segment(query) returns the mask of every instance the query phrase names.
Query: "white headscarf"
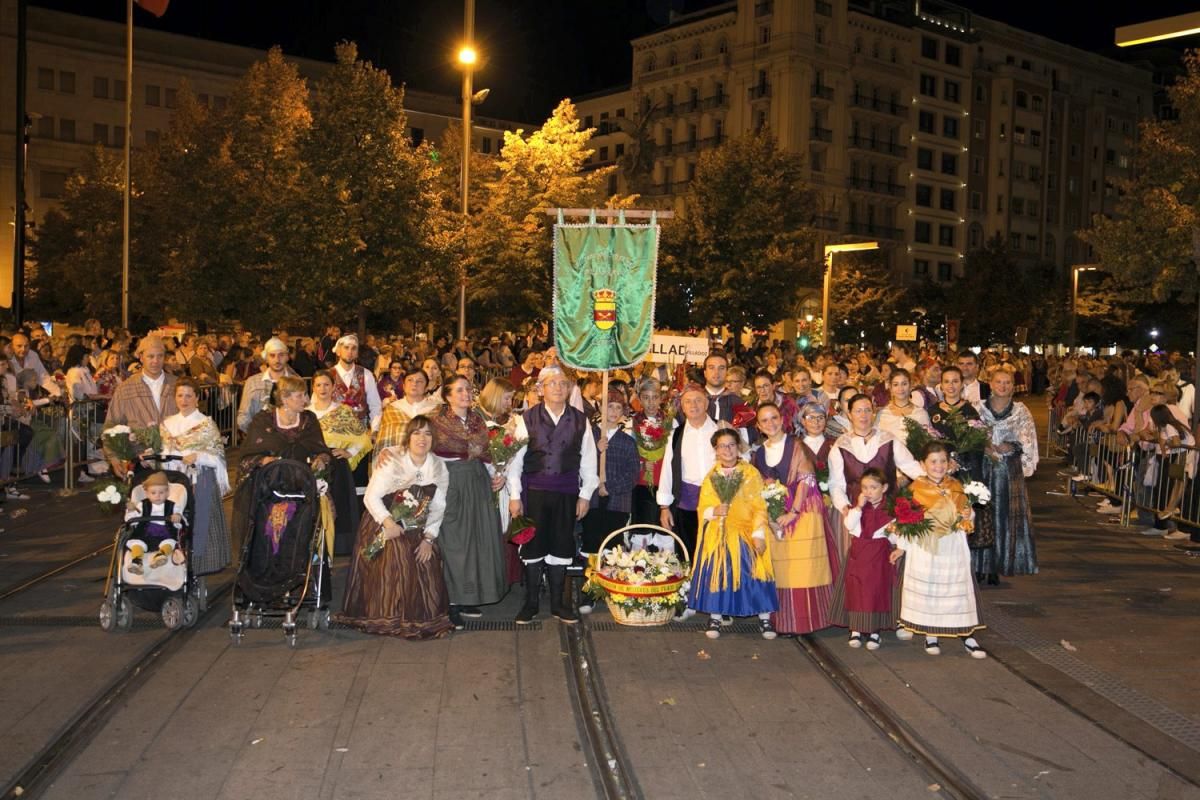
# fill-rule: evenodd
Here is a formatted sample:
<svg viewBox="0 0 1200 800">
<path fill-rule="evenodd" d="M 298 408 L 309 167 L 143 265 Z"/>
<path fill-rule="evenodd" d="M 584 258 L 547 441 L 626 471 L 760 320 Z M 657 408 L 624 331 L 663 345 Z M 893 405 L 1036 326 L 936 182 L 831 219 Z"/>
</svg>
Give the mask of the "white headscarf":
<svg viewBox="0 0 1200 800">
<path fill-rule="evenodd" d="M 271 337 L 264 345 L 262 351 L 262 357 L 265 360 L 271 352 L 288 352 L 288 347 L 282 340 L 277 337 Z"/>
</svg>

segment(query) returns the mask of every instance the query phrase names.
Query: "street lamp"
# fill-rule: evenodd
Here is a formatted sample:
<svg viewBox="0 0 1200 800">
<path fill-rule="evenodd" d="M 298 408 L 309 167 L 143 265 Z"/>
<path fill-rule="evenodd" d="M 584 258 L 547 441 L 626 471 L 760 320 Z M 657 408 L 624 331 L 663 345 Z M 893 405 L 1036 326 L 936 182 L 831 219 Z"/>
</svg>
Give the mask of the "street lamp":
<svg viewBox="0 0 1200 800">
<path fill-rule="evenodd" d="M 460 280 L 458 325 L 458 339 L 466 338 L 466 305 L 467 257 L 469 164 L 472 142 L 471 111 L 475 96 L 473 90 L 473 73 L 479 56 L 473 45 L 474 35 L 475 0 L 465 0 L 464 15 L 464 43 L 458 52 L 457 59 L 463 70 L 462 105 L 462 120 L 463 138 L 461 163 L 461 210 L 463 217 L 464 252 Z M 480 101 L 487 95 L 485 91 L 481 93 Z"/>
<path fill-rule="evenodd" d="M 874 250 L 880 249 L 877 241 L 824 245 L 824 272 L 822 314 L 824 346 L 828 349 L 832 343 L 832 326 L 830 322 L 830 299 L 834 253 Z"/>
<path fill-rule="evenodd" d="M 1069 351 L 1073 354 L 1076 350 L 1077 326 L 1077 309 L 1078 295 L 1079 273 L 1086 271 L 1096 271 L 1097 267 L 1093 265 L 1073 265 L 1072 271 L 1071 323 L 1070 328 Z"/>
</svg>

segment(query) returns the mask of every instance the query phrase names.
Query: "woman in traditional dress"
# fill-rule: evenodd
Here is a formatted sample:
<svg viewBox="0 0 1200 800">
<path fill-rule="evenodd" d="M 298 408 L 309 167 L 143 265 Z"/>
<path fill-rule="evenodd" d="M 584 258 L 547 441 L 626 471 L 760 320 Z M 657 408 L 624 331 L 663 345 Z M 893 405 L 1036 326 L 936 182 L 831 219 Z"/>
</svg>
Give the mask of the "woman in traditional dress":
<svg viewBox="0 0 1200 800">
<path fill-rule="evenodd" d="M 1013 398 L 1014 385 L 1012 372 L 1000 366 L 994 372 L 991 381 L 991 397 L 980 405 L 980 419 L 991 428 L 991 443 L 985 463 L 991 499 L 994 529 L 994 544 L 990 547 L 973 551 L 972 558 L 975 573 L 984 577 L 989 585 L 998 585 L 998 576 L 1034 574 L 1038 572 L 1035 540 L 1025 480 L 1035 472 L 1038 462 L 1038 452 L 1035 422 L 1027 407 Z"/>
<path fill-rule="evenodd" d="M 638 475 L 631 502 L 631 524 L 659 525 L 660 511 L 655 497 L 661 474 L 663 460 L 673 427 L 674 407 L 662 403 L 662 385 L 656 376 L 642 377 L 637 383 L 636 392 L 642 409 L 632 416 L 630 427 L 637 446 L 639 462 Z M 642 529 L 632 532 L 631 546 L 657 546 L 664 549 L 675 540 L 663 534 L 655 534 Z"/>
<path fill-rule="evenodd" d="M 516 425 L 516 418 L 512 413 L 515 390 L 512 384 L 505 378 L 491 378 L 480 392 L 476 400 L 476 407 L 484 419 L 489 429 L 498 428 L 508 433 L 514 432 Z M 504 547 L 506 575 L 509 585 L 521 581 L 524 571 L 519 556 L 517 546 L 507 541 Z M 508 486 L 503 485 L 496 496 L 500 518 L 500 529 L 502 538 L 509 525 L 510 519 Z M 503 473 L 502 465 L 493 464 L 493 470 Z"/>
<path fill-rule="evenodd" d="M 771 547 L 771 559 L 780 609 L 771 618 L 776 631 L 785 634 L 805 634 L 827 627 L 832 587 L 840 567 L 839 553 L 829 526 L 823 497 L 816 478 L 815 454 L 799 439 L 785 433 L 780 408 L 771 401 L 759 405 L 757 411 L 758 429 L 764 438 L 761 446 L 754 451 L 751 461 L 766 483 L 776 482 L 787 488 L 784 512 L 771 526 L 776 538 Z"/>
<path fill-rule="evenodd" d="M 308 408 L 319 420 L 324 440 L 335 458 L 344 459 L 352 472 L 372 449 L 372 442 L 368 429 L 349 408 L 333 400 L 334 383 L 332 374 L 325 369 L 314 373 L 312 384 L 313 396 Z"/>
<path fill-rule="evenodd" d="M 718 460 L 701 485 L 697 511 L 700 522 L 688 607 L 710 615 L 706 636 L 717 639 L 727 616 L 758 616 L 762 638 L 775 639 L 777 634 L 771 621 L 771 614 L 779 609 L 767 539 L 769 520 L 765 501 L 762 496 L 763 483 L 757 470 L 739 458 L 740 437 L 734 429 L 717 430 L 710 439 Z"/>
<path fill-rule="evenodd" d="M 888 380 L 889 402 L 878 412 L 876 427 L 890 434 L 899 441 L 907 441 L 907 432 L 905 420 L 909 419 L 925 428 L 929 428 L 930 420 L 927 411 L 917 406 L 912 399 L 911 377 L 906 369 L 894 368 Z"/>
<path fill-rule="evenodd" d="M 443 461 L 431 452 L 434 444 L 434 430 L 429 418 L 419 415 L 410 420 L 391 458 L 374 471 L 364 498 L 367 511 L 360 526 L 350 568 L 342 614 L 336 620 L 369 633 L 397 636 L 414 640 L 443 637 L 455 627 L 449 617 L 449 602 L 443 571 L 442 559 L 437 542 L 448 499 L 449 474 Z M 381 532 L 387 544 L 370 560 L 363 551 Z M 415 511 L 406 515 L 403 524 L 395 520 L 391 512 L 397 503 L 413 505 Z"/>
<path fill-rule="evenodd" d="M 970 502 L 960 483 L 949 475 L 949 447 L 941 442 L 933 442 L 928 446 L 922 463 L 926 474 L 912 482 L 913 500 L 924 509 L 924 518 L 933 524 L 928 532 L 915 538 L 894 534 L 890 538 L 897 548 L 890 557 L 893 563 L 905 554 L 904 582 L 901 595 L 900 624 L 911 633 L 924 634 L 926 654 L 940 655 L 939 637 L 961 637 L 967 653 L 974 658 L 985 658 L 987 654 L 973 637 L 974 632 L 985 627 L 980 621 L 977 587 L 973 578 L 967 535 L 972 525 L 973 513 Z"/>
<path fill-rule="evenodd" d="M 493 493 L 503 486 L 504 475 L 492 473 L 488 451 L 487 425 L 482 415 L 472 408 L 472 385 L 464 376 L 456 376 L 442 387 L 443 408 L 432 419 L 435 431 L 435 453 L 446 461 L 449 474 L 446 512 L 440 534 L 450 606 L 450 618 L 457 628 L 463 628 L 462 618 L 483 616 L 478 606 L 499 602 L 508 588 L 500 530 L 500 518 Z"/>
<path fill-rule="evenodd" d="M 229 492 L 230 486 L 222 435 L 214 421 L 198 410 L 199 387 L 193 379 L 184 376 L 175 382 L 175 401 L 179 412 L 164 419 L 159 427 L 163 457 L 172 457 L 163 467 L 185 472 L 193 486 L 194 516 L 191 545 L 191 569 L 198 575 L 212 574 L 224 569 L 231 561 L 231 545 L 229 528 L 222 505 L 222 497 Z"/>
<path fill-rule="evenodd" d="M 385 374 L 376 382 L 381 402 L 384 406 L 404 396 L 403 386 L 405 376 L 404 363 L 397 358 L 389 362 Z M 383 356 L 381 352 L 381 361 Z"/>
<path fill-rule="evenodd" d="M 248 503 L 252 493 L 248 489 L 251 483 L 245 479 L 258 467 L 282 458 L 309 464 L 315 472 L 323 472 L 327 475 L 328 493 L 335 510 L 335 533 L 334 552 L 348 552 L 353 543 L 359 520 L 358 502 L 350 469 L 345 460 L 333 458 L 331 450 L 325 442 L 320 423 L 312 412 L 307 410 L 308 398 L 304 380 L 294 376 L 284 376 L 274 386 L 279 404 L 261 411 L 252 418 L 241 447 L 239 466 L 240 483 L 235 504 Z M 244 519 L 251 518 L 250 509 L 246 506 Z"/>
<path fill-rule="evenodd" d="M 939 435 L 942 440 L 951 443 L 951 472 L 963 484 L 974 481 L 987 484 L 984 462 L 986 457 L 983 450 L 964 451 L 956 440 L 955 430 L 965 425 L 982 425 L 977 409 L 962 396 L 963 380 L 961 370 L 956 366 L 948 366 L 942 371 L 941 392 L 944 399 L 930 410 L 930 425 Z M 968 544 L 972 550 L 990 547 L 994 541 L 994 526 L 990 510 L 985 505 L 976 505 L 973 530 L 968 537 Z"/>
<path fill-rule="evenodd" d="M 436 413 L 441 398 L 427 394 L 429 375 L 421 369 L 411 369 L 403 376 L 401 397 L 385 404 L 375 442 L 376 460 L 387 449 L 400 443 L 408 422 L 419 415 L 431 416 Z"/>
</svg>

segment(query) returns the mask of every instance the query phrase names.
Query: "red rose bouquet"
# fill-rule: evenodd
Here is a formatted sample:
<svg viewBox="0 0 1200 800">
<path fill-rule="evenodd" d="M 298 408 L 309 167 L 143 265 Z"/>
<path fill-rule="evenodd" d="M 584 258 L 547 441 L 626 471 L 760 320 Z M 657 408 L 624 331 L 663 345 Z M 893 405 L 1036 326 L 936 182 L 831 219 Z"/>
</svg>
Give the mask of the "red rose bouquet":
<svg viewBox="0 0 1200 800">
<path fill-rule="evenodd" d="M 933 526 L 933 522 L 925 517 L 925 508 L 915 501 L 910 491 L 906 489 L 899 491 L 891 501 L 889 511 L 895 520 L 887 526 L 889 532 L 906 539 L 917 539 L 929 534 Z"/>
<path fill-rule="evenodd" d="M 533 539 L 536 531 L 534 521 L 530 518 L 526 516 L 518 516 L 511 519 L 506 535 L 506 539 L 513 544 L 519 546 L 526 544 Z"/>
</svg>

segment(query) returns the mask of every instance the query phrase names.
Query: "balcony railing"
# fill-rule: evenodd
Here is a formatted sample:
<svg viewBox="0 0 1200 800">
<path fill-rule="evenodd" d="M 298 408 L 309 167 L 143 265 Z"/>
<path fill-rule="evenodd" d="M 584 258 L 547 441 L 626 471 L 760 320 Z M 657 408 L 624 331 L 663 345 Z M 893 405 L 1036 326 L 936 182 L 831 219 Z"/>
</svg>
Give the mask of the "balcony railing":
<svg viewBox="0 0 1200 800">
<path fill-rule="evenodd" d="M 908 116 L 908 108 L 893 102 L 856 93 L 852 96 L 851 101 L 854 106 L 887 114 L 906 117 Z"/>
<path fill-rule="evenodd" d="M 818 127 L 813 126 L 810 130 L 810 139 L 827 143 L 831 143 L 833 138 L 833 133 L 831 129 Z"/>
<path fill-rule="evenodd" d="M 906 157 L 907 149 L 905 146 L 895 144 L 895 143 L 851 135 L 849 138 L 849 146 L 852 148 L 861 149 L 902 158 Z"/>
<path fill-rule="evenodd" d="M 834 90 L 830 87 L 817 84 L 813 84 L 811 87 L 811 95 L 813 99 L 819 99 L 832 101 L 834 96 Z"/>
<path fill-rule="evenodd" d="M 900 184 L 864 178 L 852 177 L 847 178 L 847 186 L 851 189 L 866 191 L 893 196 L 903 196 L 906 192 L 906 187 Z"/>
<path fill-rule="evenodd" d="M 846 232 L 853 235 L 868 236 L 879 238 L 896 240 L 903 239 L 903 231 L 897 228 L 889 227 L 873 223 L 848 222 L 846 228 Z"/>
<path fill-rule="evenodd" d="M 770 97 L 771 93 L 771 87 L 769 83 L 764 83 L 749 88 L 749 96 L 750 100 L 756 100 Z"/>
</svg>

